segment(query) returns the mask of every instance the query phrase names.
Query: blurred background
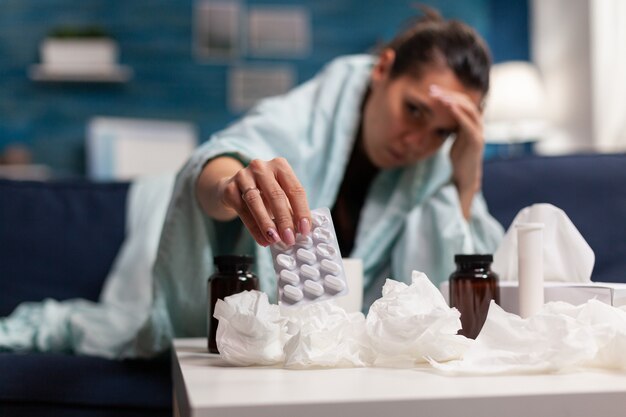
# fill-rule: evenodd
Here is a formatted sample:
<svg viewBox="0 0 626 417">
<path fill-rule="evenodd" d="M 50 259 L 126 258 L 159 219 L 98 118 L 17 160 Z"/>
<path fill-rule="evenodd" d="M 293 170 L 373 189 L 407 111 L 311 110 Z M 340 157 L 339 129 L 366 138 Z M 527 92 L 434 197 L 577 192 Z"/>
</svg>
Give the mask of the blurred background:
<svg viewBox="0 0 626 417">
<path fill-rule="evenodd" d="M 339 55 L 367 52 L 389 39 L 414 13 L 414 1 L 300 0 L 3 0 L 0 4 L 0 169 L 0 175 L 43 178 L 58 177 L 89 177 L 95 179 L 125 179 L 166 166 L 178 167 L 193 148 L 242 114 L 260 97 L 281 93 L 313 76 L 326 62 Z M 507 157 L 528 153 L 622 152 L 626 147 L 626 83 L 621 79 L 626 70 L 625 2 L 618 0 L 433 0 L 420 2 L 438 9 L 447 18 L 461 19 L 477 29 L 489 43 L 494 59 L 493 87 L 486 113 L 488 147 L 486 157 Z"/>
</svg>

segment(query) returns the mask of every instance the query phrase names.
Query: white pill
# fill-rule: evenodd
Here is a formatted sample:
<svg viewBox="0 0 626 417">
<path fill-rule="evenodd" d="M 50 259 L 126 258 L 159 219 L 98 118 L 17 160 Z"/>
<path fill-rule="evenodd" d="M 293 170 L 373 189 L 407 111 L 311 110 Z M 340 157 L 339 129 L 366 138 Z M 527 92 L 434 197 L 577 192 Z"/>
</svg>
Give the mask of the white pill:
<svg viewBox="0 0 626 417">
<path fill-rule="evenodd" d="M 295 273 L 291 271 L 285 269 L 280 272 L 280 277 L 282 282 L 286 284 L 289 284 L 294 286 L 298 285 L 300 281 L 299 276 Z"/>
<path fill-rule="evenodd" d="M 323 243 L 318 245 L 317 246 L 317 252 L 321 257 L 331 259 L 337 254 L 337 252 L 333 246 Z"/>
<path fill-rule="evenodd" d="M 333 275 L 338 275 L 341 271 L 341 267 L 335 262 L 331 261 L 327 259 L 322 259 L 321 264 L 322 269 L 328 272 Z"/>
<path fill-rule="evenodd" d="M 345 288 L 345 284 L 342 279 L 339 278 L 331 275 L 327 275 L 324 279 L 324 284 L 327 289 L 331 292 L 333 292 L 337 293 L 343 291 Z"/>
<path fill-rule="evenodd" d="M 304 284 L 304 291 L 308 296 L 312 298 L 316 298 L 324 294 L 324 288 L 318 283 L 310 280 L 306 280 Z"/>
<path fill-rule="evenodd" d="M 293 270 L 296 266 L 296 261 L 293 257 L 286 254 L 278 254 L 276 258 L 276 260 L 277 264 L 284 268 L 291 270 Z"/>
<path fill-rule="evenodd" d="M 293 251 L 292 247 L 287 246 L 284 242 L 280 241 L 282 242 L 278 242 L 272 245 L 273 248 L 280 252 L 285 253 L 291 254 Z"/>
<path fill-rule="evenodd" d="M 312 216 L 313 225 L 316 227 L 324 226 L 328 225 L 329 221 L 329 219 L 324 215 L 317 213 L 313 213 Z"/>
<path fill-rule="evenodd" d="M 283 289 L 283 296 L 288 299 L 287 300 L 292 302 L 296 302 L 300 301 L 303 297 L 303 291 L 298 288 L 291 285 L 286 285 Z"/>
<path fill-rule="evenodd" d="M 312 234 L 313 234 L 314 239 L 319 242 L 329 243 L 332 239 L 332 235 L 330 231 L 326 229 L 319 227 L 315 229 L 314 229 Z"/>
<path fill-rule="evenodd" d="M 296 244 L 300 247 L 307 248 L 311 248 L 313 244 L 313 241 L 311 237 L 299 234 L 296 239 Z"/>
<path fill-rule="evenodd" d="M 296 255 L 298 259 L 302 262 L 309 264 L 313 264 L 317 261 L 315 254 L 307 249 L 301 248 L 297 250 Z"/>
<path fill-rule="evenodd" d="M 303 264 L 300 269 L 300 275 L 304 277 L 306 279 L 311 279 L 316 281 L 320 279 L 320 273 L 318 269 L 312 266 L 305 264 Z"/>
</svg>

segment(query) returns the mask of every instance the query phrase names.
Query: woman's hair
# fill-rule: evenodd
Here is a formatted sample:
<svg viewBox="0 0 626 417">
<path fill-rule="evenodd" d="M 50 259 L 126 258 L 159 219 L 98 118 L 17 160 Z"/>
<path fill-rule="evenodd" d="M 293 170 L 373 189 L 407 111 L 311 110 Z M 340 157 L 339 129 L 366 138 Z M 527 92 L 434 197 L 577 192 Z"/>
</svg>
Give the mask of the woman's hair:
<svg viewBox="0 0 626 417">
<path fill-rule="evenodd" d="M 485 95 L 489 88 L 489 71 L 491 63 L 490 52 L 485 42 L 476 31 L 467 25 L 457 20 L 444 20 L 438 12 L 425 6 L 418 6 L 423 15 L 412 22 L 410 26 L 399 34 L 385 47 L 395 51 L 395 58 L 390 74 L 392 78 L 407 74 L 412 74 L 419 76 L 424 68 L 429 65 L 445 64 L 452 70 L 465 87 L 479 90 Z"/>
</svg>

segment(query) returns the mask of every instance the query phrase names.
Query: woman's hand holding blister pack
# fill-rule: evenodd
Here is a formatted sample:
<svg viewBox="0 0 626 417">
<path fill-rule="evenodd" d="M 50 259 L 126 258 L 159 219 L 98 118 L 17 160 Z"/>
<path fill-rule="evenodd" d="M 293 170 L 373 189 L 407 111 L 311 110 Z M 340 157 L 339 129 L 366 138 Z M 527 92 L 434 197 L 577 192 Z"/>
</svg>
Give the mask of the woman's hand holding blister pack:
<svg viewBox="0 0 626 417">
<path fill-rule="evenodd" d="M 292 247 L 296 242 L 295 238 L 297 233 L 307 236 L 311 230 L 311 216 L 305 191 L 303 187 L 285 158 L 276 158 L 269 161 L 263 161 L 258 159 L 252 160 L 248 166 L 238 171 L 235 175 L 222 179 L 218 186 L 218 194 L 223 205 L 235 211 L 258 243 L 263 246 L 281 242 Z"/>
</svg>

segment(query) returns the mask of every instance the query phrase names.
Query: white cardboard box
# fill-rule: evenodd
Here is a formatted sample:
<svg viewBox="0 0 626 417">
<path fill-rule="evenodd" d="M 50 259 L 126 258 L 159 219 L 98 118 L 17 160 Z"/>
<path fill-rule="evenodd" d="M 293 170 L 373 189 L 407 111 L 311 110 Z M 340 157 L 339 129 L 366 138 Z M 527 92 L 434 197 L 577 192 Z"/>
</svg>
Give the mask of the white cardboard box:
<svg viewBox="0 0 626 417">
<path fill-rule="evenodd" d="M 622 283 L 604 283 L 600 282 L 578 283 L 554 282 L 544 282 L 544 292 L 545 302 L 558 301 L 562 301 L 577 305 L 582 304 L 591 299 L 595 298 L 600 301 L 617 307 L 626 305 L 626 284 Z M 505 310 L 512 313 L 519 314 L 518 293 L 518 283 L 513 281 L 499 281 L 500 293 L 500 306 Z M 449 305 L 449 283 L 446 281 L 440 285 L 440 290 Z"/>
<path fill-rule="evenodd" d="M 183 166 L 197 145 L 197 134 L 195 126 L 191 122 L 109 117 L 93 117 L 88 123 L 86 148 L 88 177 L 94 180 L 105 181 L 119 180 L 128 181 L 140 176 L 153 175 L 169 172 L 176 172 Z"/>
</svg>

